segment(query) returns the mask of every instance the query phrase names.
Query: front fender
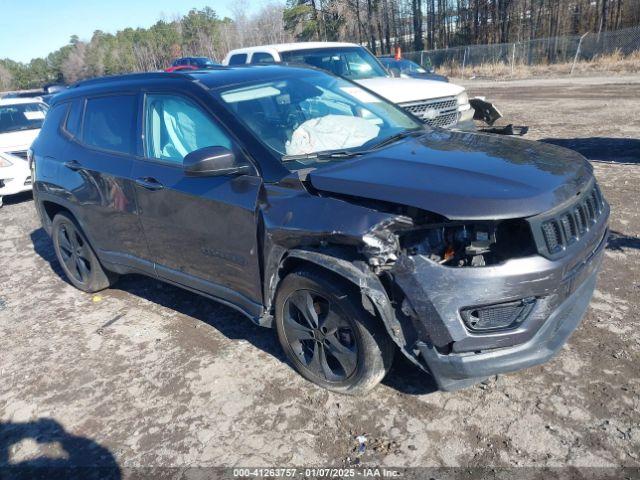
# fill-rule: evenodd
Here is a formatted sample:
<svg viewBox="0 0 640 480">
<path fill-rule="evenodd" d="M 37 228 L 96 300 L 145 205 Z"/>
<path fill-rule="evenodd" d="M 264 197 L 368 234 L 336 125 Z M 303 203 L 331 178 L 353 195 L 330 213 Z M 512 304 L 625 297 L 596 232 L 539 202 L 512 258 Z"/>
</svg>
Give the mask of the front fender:
<svg viewBox="0 0 640 480">
<path fill-rule="evenodd" d="M 390 336 L 406 356 L 415 364 L 422 367 L 410 350 L 404 333 L 407 327 L 402 325 L 383 285 L 379 278 L 363 260 L 349 260 L 315 250 L 293 249 L 288 252 L 281 261 L 279 271 L 282 272 L 286 271 L 287 263 L 293 260 L 300 260 L 307 263 L 314 264 L 321 268 L 332 272 L 347 280 L 359 289 L 362 295 L 361 300 L 363 308 L 372 314 L 379 316 Z"/>
</svg>

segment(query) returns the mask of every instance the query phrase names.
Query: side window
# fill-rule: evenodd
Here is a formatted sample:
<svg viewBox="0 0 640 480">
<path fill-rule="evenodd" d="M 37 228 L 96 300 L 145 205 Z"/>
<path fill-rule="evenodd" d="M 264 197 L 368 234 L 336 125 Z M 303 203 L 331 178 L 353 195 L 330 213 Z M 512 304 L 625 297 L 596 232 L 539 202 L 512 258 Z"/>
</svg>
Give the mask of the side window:
<svg viewBox="0 0 640 480">
<path fill-rule="evenodd" d="M 89 145 L 116 152 L 130 154 L 135 154 L 135 142 L 137 103 L 135 95 L 113 95 L 109 96 L 88 99 L 85 108 L 83 131 L 83 142 Z"/>
<path fill-rule="evenodd" d="M 59 127 L 66 116 L 69 105 L 68 101 L 56 105 L 47 112 L 45 118 L 44 122 L 42 126 L 40 135 L 43 137 L 55 131 Z"/>
<path fill-rule="evenodd" d="M 242 53 L 244 54 L 236 54 L 231 56 L 229 60 L 229 65 L 241 65 L 246 63 L 247 58 L 247 54 Z"/>
<path fill-rule="evenodd" d="M 274 58 L 271 54 L 264 52 L 254 52 L 251 58 L 251 63 L 254 64 L 264 64 L 275 63 L 275 59 Z"/>
<path fill-rule="evenodd" d="M 187 154 L 204 147 L 215 146 L 221 146 L 231 149 L 232 145 L 230 139 L 206 112 L 193 102 L 181 96 L 162 94 L 148 94 L 145 103 L 145 122 L 146 156 L 173 163 L 182 164 L 183 159 Z"/>
<path fill-rule="evenodd" d="M 81 123 L 82 111 L 84 104 L 84 99 L 74 99 L 71 105 L 71 109 L 67 118 L 65 126 L 65 130 L 74 137 L 79 137 Z"/>
</svg>

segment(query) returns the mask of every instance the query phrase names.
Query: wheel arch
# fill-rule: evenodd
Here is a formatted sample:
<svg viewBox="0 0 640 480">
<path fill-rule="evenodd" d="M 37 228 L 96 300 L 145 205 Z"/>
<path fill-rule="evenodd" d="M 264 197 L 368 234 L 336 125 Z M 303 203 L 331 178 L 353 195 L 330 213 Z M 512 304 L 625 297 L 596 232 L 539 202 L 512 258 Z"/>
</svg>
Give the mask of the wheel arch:
<svg viewBox="0 0 640 480">
<path fill-rule="evenodd" d="M 396 317 L 394 310 L 388 295 L 381 281 L 370 269 L 364 261 L 344 258 L 315 250 L 299 249 L 291 249 L 281 259 L 277 274 L 278 279 L 270 300 L 270 304 L 273 311 L 274 298 L 282 280 L 287 274 L 300 268 L 317 268 L 344 279 L 356 288 L 362 294 L 362 306 L 367 311 L 381 320 L 387 332 L 397 345 L 404 349 L 405 343 L 400 323 Z"/>
<path fill-rule="evenodd" d="M 42 227 L 50 237 L 52 233 L 52 226 L 53 220 L 57 214 L 63 212 L 75 217 L 70 209 L 57 202 L 55 202 L 48 200 L 37 200 L 35 204 L 37 212 L 40 218 Z"/>
</svg>

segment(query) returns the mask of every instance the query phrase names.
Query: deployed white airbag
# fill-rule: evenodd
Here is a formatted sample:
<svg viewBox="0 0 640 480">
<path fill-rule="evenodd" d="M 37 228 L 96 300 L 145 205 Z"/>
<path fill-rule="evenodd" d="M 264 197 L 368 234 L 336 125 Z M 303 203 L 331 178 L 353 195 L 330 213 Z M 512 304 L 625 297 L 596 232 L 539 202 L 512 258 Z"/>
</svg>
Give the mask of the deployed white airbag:
<svg viewBox="0 0 640 480">
<path fill-rule="evenodd" d="M 361 146 L 368 141 L 377 137 L 379 132 L 379 127 L 369 121 L 362 118 L 343 115 L 326 115 L 326 116 L 305 121 L 293 132 L 291 140 L 286 142 L 285 147 L 287 155 L 300 155 L 330 150 L 350 148 Z"/>
</svg>

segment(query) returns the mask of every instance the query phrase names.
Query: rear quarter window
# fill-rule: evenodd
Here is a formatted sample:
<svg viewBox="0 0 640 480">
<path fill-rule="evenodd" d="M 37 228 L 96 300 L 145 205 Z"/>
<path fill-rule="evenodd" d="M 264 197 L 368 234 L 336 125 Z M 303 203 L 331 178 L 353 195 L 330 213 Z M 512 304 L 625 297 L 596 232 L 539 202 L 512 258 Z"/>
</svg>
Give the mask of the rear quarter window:
<svg viewBox="0 0 640 480">
<path fill-rule="evenodd" d="M 69 104 L 68 102 L 65 102 L 54 105 L 47 113 L 43 124 L 41 129 L 40 136 L 44 137 L 51 134 L 55 133 L 60 126 L 62 122 L 65 118 L 68 110 Z"/>
<path fill-rule="evenodd" d="M 247 54 L 241 53 L 243 54 L 236 54 L 231 56 L 229 60 L 229 65 L 241 65 L 246 63 L 247 58 Z"/>
<path fill-rule="evenodd" d="M 74 137 L 78 137 L 80 132 L 81 123 L 82 111 L 84 104 L 84 99 L 75 99 L 71 104 L 70 110 L 65 124 L 65 129 L 67 133 Z"/>
<path fill-rule="evenodd" d="M 137 95 L 111 95 L 107 96 L 87 99 L 84 116 L 82 133 L 83 143 L 102 149 L 125 154 L 134 154 L 136 149 L 135 135 L 136 135 Z"/>
</svg>

